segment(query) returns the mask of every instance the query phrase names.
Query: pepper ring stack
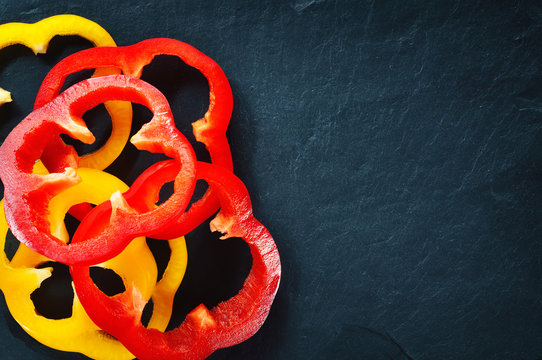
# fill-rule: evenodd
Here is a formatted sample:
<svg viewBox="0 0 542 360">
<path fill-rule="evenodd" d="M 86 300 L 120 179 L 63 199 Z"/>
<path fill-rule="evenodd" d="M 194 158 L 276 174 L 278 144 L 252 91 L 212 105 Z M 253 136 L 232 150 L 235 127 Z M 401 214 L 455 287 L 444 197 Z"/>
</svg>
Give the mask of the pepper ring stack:
<svg viewBox="0 0 542 360">
<path fill-rule="evenodd" d="M 22 297 L 26 311 L 12 311 L 14 317 L 29 334 L 45 344 L 61 350 L 81 352 L 96 359 L 203 359 L 218 349 L 235 345 L 251 337 L 265 321 L 279 286 L 281 269 L 277 248 L 267 229 L 254 218 L 246 186 L 232 172 L 232 160 L 226 134 L 233 107 L 233 99 L 228 80 L 217 63 L 190 45 L 173 39 L 159 38 L 146 40 L 131 46 L 115 47 L 114 43 L 81 51 L 61 60 L 46 76 L 36 98 L 34 110 L 15 127 L 0 147 L 0 178 L 4 185 L 4 213 L 11 232 L 22 243 L 16 255 L 10 262 L 4 255 L 0 260 L 0 286 L 7 300 Z M 186 252 L 183 236 L 218 212 L 210 224 L 211 230 L 223 233 L 223 238 L 240 237 L 248 243 L 253 260 L 251 270 L 238 294 L 210 309 L 201 304 L 190 312 L 178 328 L 164 332 L 170 317 L 173 300 L 186 266 Z M 209 107 L 204 117 L 192 124 L 195 139 L 204 144 L 211 157 L 211 163 L 198 161 L 191 144 L 176 127 L 168 101 L 158 89 L 139 79 L 143 68 L 158 55 L 173 55 L 200 71 L 209 83 Z M 93 351 L 97 346 L 81 346 L 42 335 L 56 325 L 46 321 L 43 326 L 33 326 L 42 321 L 36 312 L 32 317 L 30 294 L 52 271 L 39 266 L 51 260 L 69 265 L 76 296 L 71 320 L 80 312 L 89 316 L 87 333 L 109 333 L 107 351 Z M 102 170 L 120 154 L 130 132 L 131 120 L 130 103 L 138 103 L 148 108 L 154 116 L 129 140 L 140 150 L 164 154 L 171 159 L 154 164 L 146 170 L 128 187 Z M 112 117 L 114 131 L 105 147 L 92 154 L 82 157 L 60 137 L 61 133 L 86 143 L 93 143 L 94 136 L 83 120 L 84 113 L 102 103 L 106 104 Z M 124 280 L 126 291 L 113 296 L 104 294 L 90 277 L 89 266 L 110 262 Z M 145 236 L 169 241 L 171 252 L 168 268 L 160 282 L 156 282 L 156 265 L 144 241 Z M 97 69 L 94 77 L 80 82 L 61 92 L 62 86 L 69 75 L 85 69 Z M 79 17 L 64 14 L 63 26 L 82 27 L 82 36 L 99 25 Z M 68 211 L 81 222 L 70 241 L 63 220 Z M 200 200 L 190 205 L 197 179 L 205 181 L 210 187 Z M 153 314 L 147 328 L 140 323 L 143 309 L 152 296 L 154 306 Z M 163 203 L 158 204 L 160 191 L 167 182 L 174 182 L 174 193 Z M 48 29 L 54 29 L 55 17 L 44 20 Z M 13 284 L 22 280 L 31 286 L 16 288 Z M 130 258 L 133 263 L 147 261 L 147 266 L 130 266 Z M 42 26 L 43 22 L 16 26 Z M 0 223 L 4 239 L 8 229 Z M 2 27 L 12 30 L 15 25 L 6 24 Z M 68 330 L 72 324 L 68 321 L 63 324 Z"/>
</svg>

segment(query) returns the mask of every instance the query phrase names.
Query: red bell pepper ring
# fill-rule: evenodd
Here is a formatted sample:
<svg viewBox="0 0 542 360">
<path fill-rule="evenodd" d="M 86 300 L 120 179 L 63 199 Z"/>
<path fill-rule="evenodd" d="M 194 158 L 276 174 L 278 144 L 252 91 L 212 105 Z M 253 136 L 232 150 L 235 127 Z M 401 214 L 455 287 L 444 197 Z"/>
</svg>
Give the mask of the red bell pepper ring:
<svg viewBox="0 0 542 360">
<path fill-rule="evenodd" d="M 212 163 L 232 170 L 232 159 L 226 133 L 233 107 L 233 97 L 229 83 L 224 73 L 217 63 L 193 47 L 180 41 L 166 38 L 158 38 L 145 40 L 131 46 L 90 48 L 71 55 L 61 61 L 48 73 L 41 86 L 36 99 L 35 107 L 41 106 L 58 94 L 67 76 L 82 70 L 106 67 L 115 67 L 121 69 L 124 74 L 140 78 L 144 66 L 152 62 L 156 55 L 173 55 L 183 60 L 186 64 L 199 70 L 208 81 L 210 93 L 209 98 L 209 108 L 203 118 L 193 123 L 193 130 L 196 140 L 204 144 L 210 155 Z M 196 206 L 192 205 L 187 214 L 180 217 L 176 223 L 171 225 L 152 235 L 157 238 L 168 239 L 186 234 L 217 211 L 219 206 L 218 200 L 208 190 Z M 58 157 L 58 153 L 65 154 L 70 152 L 67 145 L 58 138 L 43 154 L 42 159 L 50 170 L 59 171 L 65 167 L 73 165 L 74 161 L 70 162 L 68 157 Z"/>
<path fill-rule="evenodd" d="M 261 327 L 267 316 L 279 286 L 281 271 L 279 255 L 273 239 L 265 227 L 254 218 L 248 193 L 242 182 L 226 169 L 211 164 L 198 162 L 197 167 L 198 178 L 206 180 L 220 199 L 221 209 L 217 216 L 210 222 L 211 230 L 217 230 L 226 234 L 221 238 L 236 237 L 242 238 L 248 243 L 253 259 L 252 268 L 239 293 L 230 299 L 209 310 L 202 304 L 188 314 L 185 320 L 178 328 L 165 333 L 152 329 L 147 329 L 141 324 L 140 319 L 144 304 L 137 289 L 132 286 L 125 293 L 110 297 L 101 292 L 93 282 L 90 276 L 88 266 L 74 266 L 70 268 L 77 295 L 91 318 L 99 327 L 119 340 L 136 356 L 141 360 L 158 359 L 203 359 L 218 349 L 235 345 L 249 338 Z M 165 179 L 174 174 L 178 165 L 171 162 L 159 163 L 148 169 L 148 173 L 158 172 L 155 178 Z M 88 217 L 83 221 L 73 237 L 73 242 L 84 240 L 87 236 L 87 231 L 93 232 Z M 92 221 L 100 221 L 100 217 L 94 217 Z"/>
<path fill-rule="evenodd" d="M 8 136 L 0 149 L 0 177 L 5 187 L 5 212 L 8 223 L 15 237 L 35 251 L 53 260 L 68 264 L 81 264 L 90 265 L 102 262 L 118 254 L 134 237 L 166 227 L 184 213 L 196 183 L 195 154 L 187 139 L 176 129 L 168 102 L 158 90 L 142 80 L 121 75 L 88 79 L 76 84 L 65 91 L 52 101 L 32 113 L 19 123 Z M 52 173 L 45 175 L 32 174 L 32 166 L 41 157 L 44 147 L 63 132 L 88 144 L 95 139 L 80 117 L 88 110 L 103 102 L 111 100 L 122 100 L 140 103 L 152 110 L 153 118 L 132 137 L 131 142 L 142 151 L 161 152 L 181 163 L 175 178 L 174 193 L 167 201 L 150 211 L 139 212 L 129 206 L 119 192 L 112 195 L 111 200 L 113 209 L 109 224 L 102 228 L 95 237 L 84 242 L 66 245 L 51 234 L 47 214 L 49 200 L 63 190 L 80 181 L 73 168 L 66 168 L 64 173 Z"/>
</svg>

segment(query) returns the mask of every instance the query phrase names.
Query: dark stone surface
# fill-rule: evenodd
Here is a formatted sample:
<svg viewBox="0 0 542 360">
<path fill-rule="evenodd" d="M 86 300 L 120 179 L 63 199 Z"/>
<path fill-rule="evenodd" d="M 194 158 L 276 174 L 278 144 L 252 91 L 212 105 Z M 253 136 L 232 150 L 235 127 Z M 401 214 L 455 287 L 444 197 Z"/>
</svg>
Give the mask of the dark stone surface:
<svg viewBox="0 0 542 360">
<path fill-rule="evenodd" d="M 542 358 L 542 169 L 542 6 L 529 1 L 352 1 L 165 1 L 155 2 L 117 1 L 108 3 L 75 0 L 66 3 L 42 1 L 1 1 L 0 22 L 33 22 L 52 14 L 73 13 L 95 20 L 110 32 L 119 45 L 128 45 L 150 37 L 172 37 L 192 44 L 221 64 L 233 87 L 235 106 L 229 132 L 236 173 L 246 183 L 252 197 L 255 214 L 274 235 L 283 261 L 283 280 L 268 321 L 252 339 L 240 345 L 214 353 L 211 359 L 496 359 L 533 360 Z M 20 46 L 0 51 L 0 86 L 12 91 L 15 102 L 0 109 L 1 140 L 30 110 L 41 79 L 54 63 L 71 52 L 89 46 L 86 41 L 71 38 L 54 40 L 51 54 L 36 57 Z M 147 79 L 166 90 L 181 129 L 189 131 L 188 122 L 196 119 L 207 109 L 205 80 L 167 58 L 164 65 L 147 70 Z M 14 322 L 2 302 L 3 320 L 0 325 L 0 359 L 79 359 L 84 357 L 49 350 L 30 339 Z M 249 265 L 242 243 L 223 250 L 212 236 L 203 235 L 212 251 L 189 239 L 192 261 L 205 262 L 209 250 L 213 259 L 225 251 L 240 262 L 220 261 L 237 268 L 227 275 L 234 287 Z M 110 168 L 130 182 L 152 158 L 130 153 Z M 192 288 L 198 289 L 196 278 L 208 283 L 217 271 L 204 274 L 205 266 L 190 265 Z M 207 287 L 182 304 L 188 310 L 193 303 L 216 300 Z M 145 111 L 138 111 L 137 121 L 145 121 Z"/>
</svg>

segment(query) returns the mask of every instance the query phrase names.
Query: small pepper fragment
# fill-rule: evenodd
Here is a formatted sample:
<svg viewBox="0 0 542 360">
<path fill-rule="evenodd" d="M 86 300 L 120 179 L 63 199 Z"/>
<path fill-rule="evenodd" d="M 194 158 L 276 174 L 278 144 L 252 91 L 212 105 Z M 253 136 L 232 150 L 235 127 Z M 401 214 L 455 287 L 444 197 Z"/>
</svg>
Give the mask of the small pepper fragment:
<svg viewBox="0 0 542 360">
<path fill-rule="evenodd" d="M 50 40 L 55 36 L 77 35 L 88 40 L 95 46 L 117 46 L 108 32 L 95 22 L 79 16 L 68 14 L 62 14 L 49 17 L 35 23 L 8 23 L 0 25 L 0 49 L 16 44 L 21 44 L 31 49 L 36 54 L 46 53 Z M 110 137 L 102 147 L 93 153 L 82 156 L 79 165 L 83 167 L 90 167 L 100 169 L 104 169 L 112 163 L 122 151 L 129 137 L 132 118 L 131 104 L 126 102 L 108 102 L 105 106 L 111 117 L 113 126 Z M 42 97 L 40 102 L 35 104 L 34 108 L 40 107 L 54 98 L 59 93 L 64 81 L 58 85 L 57 93 L 48 93 L 49 97 Z M 96 70 L 94 76 L 101 76 L 119 74 L 120 70 L 112 68 L 102 68 Z M 10 92 L 0 88 L 0 105 L 12 101 Z"/>
<path fill-rule="evenodd" d="M 134 238 L 166 227 L 184 213 L 195 185 L 195 155 L 192 148 L 184 136 L 175 128 L 172 114 L 166 99 L 158 90 L 142 80 L 121 75 L 87 79 L 69 88 L 49 103 L 36 110 L 16 126 L 0 148 L 0 175 L 5 187 L 5 214 L 13 234 L 22 242 L 33 250 L 53 260 L 68 264 L 77 263 L 91 265 L 104 261 L 116 255 Z M 119 191 L 110 197 L 113 208 L 110 223 L 99 231 L 98 235 L 84 242 L 67 245 L 51 234 L 47 214 L 49 202 L 54 196 L 80 181 L 73 168 L 66 168 L 64 173 L 52 173 L 45 175 L 31 174 L 33 165 L 49 142 L 63 132 L 86 143 L 93 141 L 93 136 L 80 117 L 84 112 L 102 102 L 111 100 L 121 100 L 137 102 L 149 108 L 154 116 L 132 137 L 131 142 L 141 150 L 160 152 L 177 160 L 181 165 L 175 179 L 173 195 L 165 202 L 151 211 L 139 212 L 129 206 Z"/>
<path fill-rule="evenodd" d="M 0 89 L 0 105 L 5 104 L 3 103 L 12 102 L 11 93 L 1 88 Z"/>
<path fill-rule="evenodd" d="M 252 268 L 241 289 L 237 295 L 209 310 L 202 304 L 192 311 L 177 329 L 164 333 L 151 329 L 146 329 L 139 324 L 142 308 L 126 306 L 134 303 L 133 294 L 138 294 L 137 287 L 121 295 L 108 297 L 97 288 L 90 277 L 88 266 L 70 266 L 76 292 L 89 315 L 96 324 L 119 340 L 139 358 L 143 360 L 162 359 L 203 359 L 217 349 L 238 344 L 253 335 L 262 325 L 268 314 L 279 285 L 281 270 L 279 255 L 275 243 L 266 228 L 254 218 L 248 193 L 242 182 L 226 169 L 210 164 L 197 162 L 198 178 L 203 179 L 214 189 L 221 202 L 221 210 L 210 224 L 212 231 L 217 230 L 226 234 L 221 238 L 236 237 L 243 238 L 249 245 L 253 260 Z M 156 178 L 166 179 L 176 173 L 178 165 L 173 161 L 157 163 L 146 172 L 157 171 Z M 84 219 L 74 236 L 73 242 L 84 240 L 91 228 Z M 92 214 L 98 207 L 89 213 L 88 219 L 98 220 Z"/>
<path fill-rule="evenodd" d="M 150 63 L 158 55 L 173 55 L 183 60 L 186 64 L 199 70 L 208 81 L 209 85 L 209 108 L 203 118 L 193 123 L 193 130 L 196 140 L 204 144 L 210 155 L 212 163 L 232 170 L 232 159 L 226 133 L 233 107 L 233 97 L 229 83 L 224 73 L 216 62 L 188 44 L 176 40 L 163 38 L 145 40 L 131 46 L 90 48 L 71 55 L 62 60 L 48 73 L 41 86 L 37 96 L 36 102 L 38 106 L 51 99 L 57 93 L 68 75 L 87 69 L 106 67 L 115 67 L 121 69 L 124 74 L 140 77 L 144 66 Z M 192 205 L 187 213 L 182 215 L 176 222 L 152 234 L 154 237 L 166 239 L 184 235 L 192 230 L 218 210 L 219 202 L 209 189 L 201 199 Z M 68 157 L 58 159 L 57 154 L 69 152 L 65 144 L 58 140 L 50 146 L 43 157 L 51 171 L 61 171 L 68 166 L 73 166 Z"/>
</svg>

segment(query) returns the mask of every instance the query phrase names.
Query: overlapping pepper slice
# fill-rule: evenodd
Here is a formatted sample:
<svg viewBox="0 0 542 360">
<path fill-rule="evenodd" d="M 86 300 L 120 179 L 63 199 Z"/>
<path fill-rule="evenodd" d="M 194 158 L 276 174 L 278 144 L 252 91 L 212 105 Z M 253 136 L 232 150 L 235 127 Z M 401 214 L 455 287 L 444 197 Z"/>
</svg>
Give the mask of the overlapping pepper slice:
<svg viewBox="0 0 542 360">
<path fill-rule="evenodd" d="M 47 346 L 60 350 L 80 352 L 96 359 L 133 359 L 132 355 L 116 340 L 107 336 L 89 319 L 78 299 L 74 297 L 71 317 L 63 319 L 49 319 L 38 314 L 30 296 L 51 273 L 51 268 L 37 269 L 39 265 L 46 263 L 50 260 L 38 254 L 21 244 L 10 263 L 3 254 L 0 270 L 0 287 L 4 293 L 9 310 L 14 318 L 28 334 Z M 128 187 L 111 175 L 91 169 L 79 169 L 78 174 L 82 177 L 83 181 L 59 195 L 51 205 L 50 222 L 54 228 L 53 232 L 66 243 L 70 240 L 63 223 L 65 212 L 71 203 L 77 202 L 77 197 L 83 196 L 86 200 L 100 203 L 108 198 L 109 194 L 118 190 L 124 190 Z M 138 284 L 144 297 L 149 299 L 156 281 L 157 269 L 152 254 L 146 245 L 145 238 L 137 238 L 120 255 L 106 262 L 103 266 L 113 270 L 128 282 Z M 4 217 L 3 204 L 0 213 L 0 241 L 4 241 L 8 228 Z M 138 259 L 139 267 L 133 267 L 134 256 Z"/>
<path fill-rule="evenodd" d="M 64 14 L 46 18 L 38 22 L 30 24 L 24 23 L 8 23 L 0 25 L 0 49 L 16 44 L 21 44 L 31 49 L 36 54 L 46 52 L 50 41 L 55 35 L 76 35 L 88 40 L 95 46 L 116 46 L 112 37 L 98 24 L 90 20 L 76 15 Z M 110 137 L 102 147 L 94 152 L 81 157 L 78 166 L 104 169 L 112 163 L 122 151 L 129 137 L 132 118 L 131 103 L 117 101 L 105 103 L 106 108 L 112 118 L 112 129 Z M 54 98 L 59 93 L 64 81 L 58 85 L 57 90 L 49 93 L 45 96 L 41 97 L 39 102 L 35 102 L 35 108 L 40 107 Z M 119 74 L 121 70 L 114 68 L 101 68 L 96 70 L 94 76 L 101 76 Z M 11 96 L 9 92 L 0 88 L 0 105 L 11 100 Z"/>
<path fill-rule="evenodd" d="M 7 304 L 13 316 L 26 332 L 45 345 L 59 350 L 79 352 L 98 360 L 115 360 L 130 359 L 134 357 L 124 346 L 112 337 L 107 336 L 91 321 L 76 296 L 72 308 L 72 316 L 66 319 L 55 320 L 46 318 L 37 314 L 29 295 L 42 284 L 35 275 L 41 271 L 34 269 L 50 260 L 21 244 L 10 263 L 3 255 L 0 270 L 0 286 L 6 297 Z M 159 283 L 155 287 L 157 270 L 152 254 L 146 245 L 145 238 L 139 238 L 132 241 L 120 255 L 104 263 L 104 267 L 111 269 L 121 276 L 125 283 L 134 284 L 140 289 L 143 297 L 148 300 L 152 293 L 154 306 L 149 326 L 163 331 L 167 327 L 172 310 L 173 298 L 182 279 L 186 265 L 186 246 L 183 238 L 178 238 L 170 241 L 171 259 Z M 125 191 L 129 188 L 116 177 L 94 169 L 81 168 L 76 171 L 81 176 L 82 182 L 56 196 L 50 204 L 50 220 L 53 232 L 66 243 L 69 238 L 63 222 L 64 216 L 69 207 L 82 201 L 88 201 L 92 203 L 101 203 L 109 198 L 110 194 L 116 191 Z M 0 239 L 4 239 L 7 231 L 3 210 L 0 210 Z M 24 280 L 23 292 L 20 291 L 20 279 Z M 132 266 L 135 258 L 138 262 L 138 266 Z M 6 276 L 14 273 L 18 276 Z"/>
<path fill-rule="evenodd" d="M 225 234 L 222 238 L 235 237 L 243 238 L 248 244 L 253 258 L 252 268 L 240 291 L 237 295 L 209 310 L 202 304 L 192 311 L 177 329 L 165 333 L 151 329 L 145 329 L 139 322 L 144 305 L 136 288 L 131 292 L 109 297 L 100 291 L 91 279 L 88 267 L 82 266 L 74 266 L 70 267 L 76 292 L 94 322 L 104 330 L 118 339 L 134 354 L 141 359 L 203 359 L 217 349 L 238 344 L 251 336 L 260 328 L 267 316 L 279 285 L 281 269 L 279 256 L 275 243 L 266 228 L 254 218 L 248 193 L 242 182 L 226 169 L 210 164 L 198 162 L 198 178 L 203 179 L 214 189 L 221 202 L 220 213 L 210 222 L 211 230 L 217 230 Z M 174 162 L 158 163 L 146 171 L 145 177 L 166 180 L 173 177 L 178 170 L 178 165 Z M 83 240 L 92 233 L 92 225 L 87 225 L 87 219 L 92 219 L 94 224 L 98 221 L 107 222 L 107 216 L 95 217 L 91 214 L 99 209 L 98 205 L 81 224 L 74 236 L 73 243 Z M 158 182 L 143 189 L 155 194 Z M 144 198 L 151 198 L 146 194 L 142 194 Z M 125 304 L 135 304 L 129 307 Z"/>
<path fill-rule="evenodd" d="M 131 46 L 119 47 L 104 47 L 87 49 L 71 55 L 59 62 L 48 74 L 44 80 L 36 98 L 36 105 L 40 105 L 49 100 L 58 92 L 66 77 L 81 70 L 105 67 L 115 67 L 121 69 L 125 74 L 137 77 L 141 75 L 143 67 L 151 62 L 158 55 L 173 55 L 183 60 L 186 64 L 199 70 L 208 81 L 210 93 L 208 110 L 203 118 L 193 123 L 193 131 L 196 139 L 204 144 L 210 155 L 212 163 L 231 170 L 232 166 L 231 154 L 226 136 L 226 130 L 232 113 L 233 101 L 232 93 L 227 78 L 216 62 L 188 44 L 176 40 L 163 38 L 145 40 Z M 187 213 L 182 216 L 174 223 L 152 233 L 154 237 L 166 239 L 186 234 L 217 211 L 219 206 L 217 199 L 209 189 L 201 199 L 192 205 Z M 59 171 L 68 166 L 73 166 L 74 161 L 69 157 L 64 155 L 70 152 L 69 148 L 58 139 L 47 150 L 42 157 L 50 170 Z"/>
<path fill-rule="evenodd" d="M 155 232 L 168 226 L 184 213 L 195 186 L 195 154 L 187 140 L 175 127 L 170 108 L 164 96 L 155 88 L 141 80 L 123 75 L 87 79 L 69 88 L 49 103 L 30 114 L 10 133 L 0 148 L 0 175 L 5 187 L 5 215 L 12 232 L 20 241 L 35 251 L 51 259 L 67 264 L 81 264 L 90 265 L 102 262 L 118 254 L 135 237 Z M 92 142 L 94 138 L 80 117 L 84 112 L 100 103 L 111 100 L 122 100 L 136 102 L 148 107 L 153 112 L 153 118 L 132 137 L 131 142 L 141 150 L 160 152 L 177 160 L 181 165 L 174 181 L 174 192 L 167 201 L 150 211 L 141 212 L 131 207 L 119 192 L 112 194 L 111 201 L 113 209 L 109 224 L 99 230 L 96 236 L 84 242 L 67 245 L 51 234 L 49 222 L 47 218 L 49 202 L 54 196 L 81 181 L 72 167 L 63 172 L 44 175 L 32 174 L 33 163 L 41 157 L 43 149 L 53 139 L 63 132 L 86 143 Z"/>
</svg>

